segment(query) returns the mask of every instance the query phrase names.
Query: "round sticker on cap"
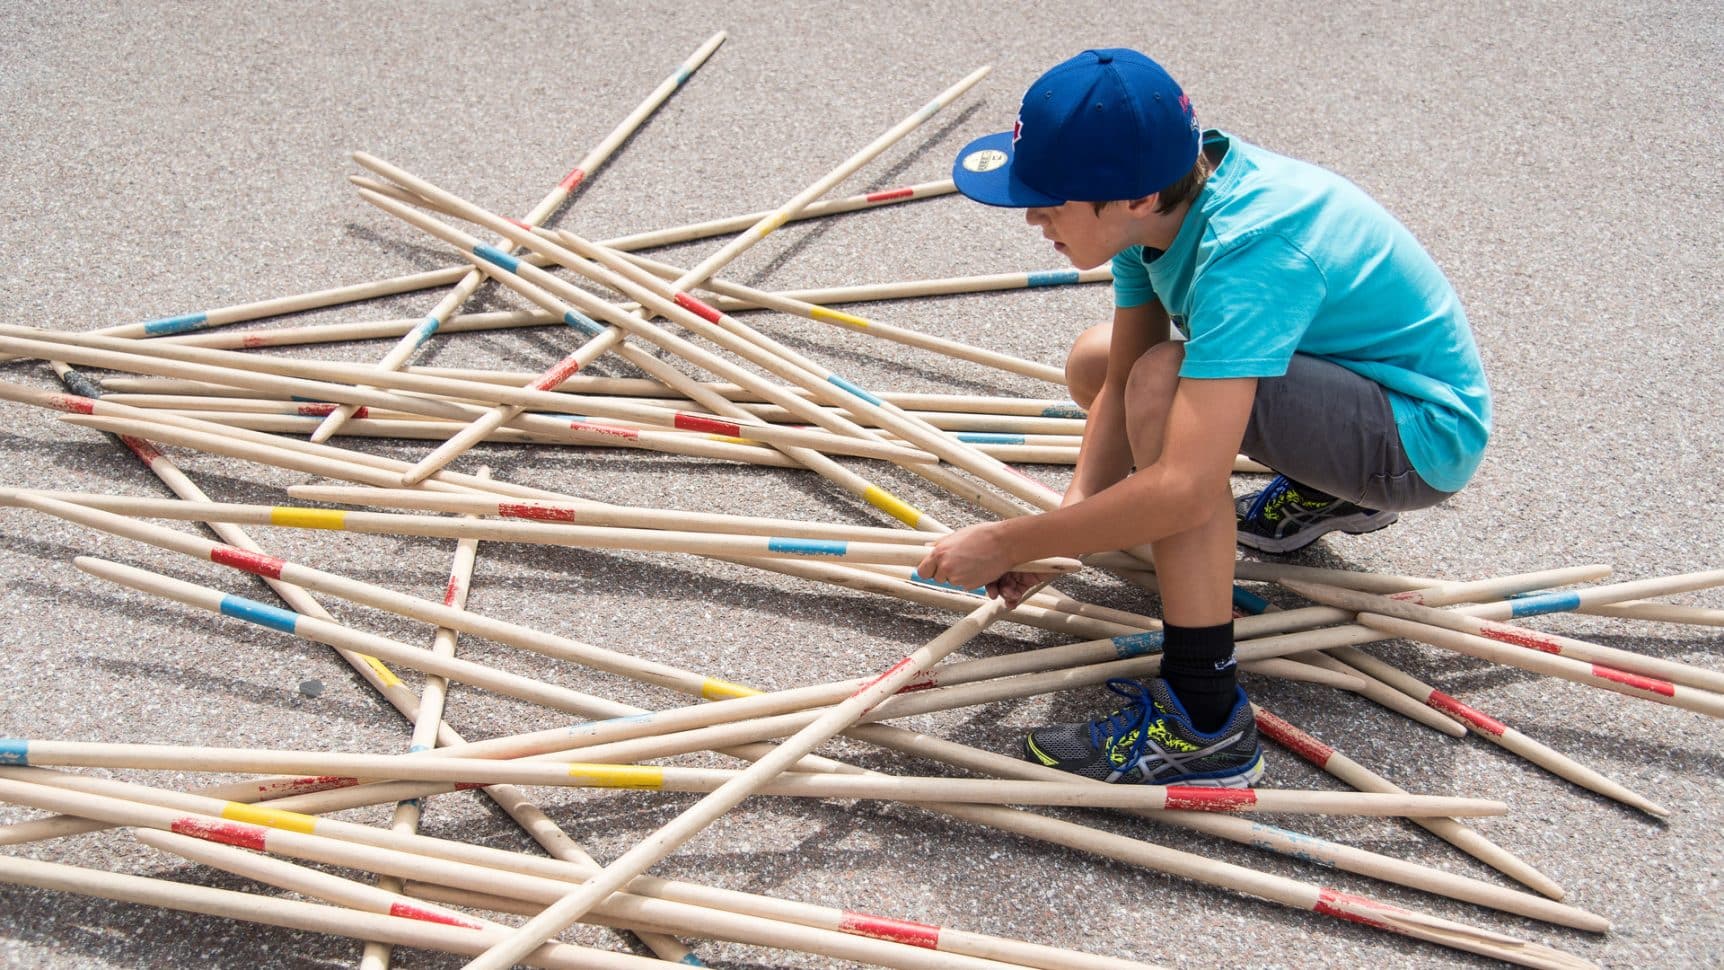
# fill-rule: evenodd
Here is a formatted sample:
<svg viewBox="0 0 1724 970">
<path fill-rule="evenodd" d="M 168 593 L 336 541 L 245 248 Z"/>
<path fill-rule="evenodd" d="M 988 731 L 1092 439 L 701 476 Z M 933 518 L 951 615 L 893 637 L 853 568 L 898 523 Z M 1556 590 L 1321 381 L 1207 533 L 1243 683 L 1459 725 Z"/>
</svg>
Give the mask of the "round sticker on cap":
<svg viewBox="0 0 1724 970">
<path fill-rule="evenodd" d="M 973 152 L 963 158 L 962 163 L 964 168 L 970 171 L 980 173 L 988 172 L 1001 167 L 1007 163 L 1008 157 L 1005 152 L 992 149 L 987 149 Z"/>
</svg>

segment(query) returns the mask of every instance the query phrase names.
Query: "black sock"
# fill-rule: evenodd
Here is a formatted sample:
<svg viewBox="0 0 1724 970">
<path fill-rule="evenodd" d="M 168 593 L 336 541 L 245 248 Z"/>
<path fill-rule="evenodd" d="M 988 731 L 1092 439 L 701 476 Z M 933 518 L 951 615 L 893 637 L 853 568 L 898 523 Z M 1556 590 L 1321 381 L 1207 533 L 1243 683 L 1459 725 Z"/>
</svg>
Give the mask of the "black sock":
<svg viewBox="0 0 1724 970">
<path fill-rule="evenodd" d="M 1165 624 L 1161 674 L 1185 708 L 1195 729 L 1211 734 L 1222 727 L 1236 700 L 1236 666 L 1234 660 L 1233 624 L 1231 620 L 1226 623 L 1207 627 L 1183 627 Z"/>
</svg>

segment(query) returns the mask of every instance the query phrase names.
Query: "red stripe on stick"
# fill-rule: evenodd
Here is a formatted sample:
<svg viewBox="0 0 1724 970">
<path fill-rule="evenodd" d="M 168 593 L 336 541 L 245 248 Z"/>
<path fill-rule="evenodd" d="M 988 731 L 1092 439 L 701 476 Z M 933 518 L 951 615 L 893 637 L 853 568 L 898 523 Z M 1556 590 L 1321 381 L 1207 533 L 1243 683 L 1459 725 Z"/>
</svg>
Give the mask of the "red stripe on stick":
<svg viewBox="0 0 1724 970">
<path fill-rule="evenodd" d="M 131 451 L 136 457 L 147 465 L 151 465 L 157 460 L 163 457 L 161 452 L 151 443 L 143 439 L 128 435 L 119 435 L 120 442 Z"/>
<path fill-rule="evenodd" d="M 390 905 L 389 915 L 448 925 L 482 930 L 483 924 L 458 918 L 404 902 L 397 902 Z"/>
<path fill-rule="evenodd" d="M 722 315 L 717 309 L 686 293 L 678 293 L 674 296 L 674 302 L 684 308 L 713 323 L 718 323 Z"/>
<path fill-rule="evenodd" d="M 561 508 L 552 508 L 522 504 L 500 503 L 497 510 L 499 517 L 527 519 L 546 521 L 574 521 L 577 515 L 573 509 Z"/>
<path fill-rule="evenodd" d="M 1299 756 L 1319 767 L 1323 767 L 1335 753 L 1334 749 L 1268 711 L 1259 710 L 1256 714 L 1257 726 L 1261 732 Z"/>
<path fill-rule="evenodd" d="M 453 606 L 461 591 L 461 585 L 458 577 L 451 576 L 447 585 L 444 598 L 444 605 L 449 606 Z"/>
<path fill-rule="evenodd" d="M 840 931 L 848 934 L 886 940 L 929 949 L 938 949 L 940 928 L 929 924 L 872 915 L 854 911 L 843 911 L 837 927 Z"/>
<path fill-rule="evenodd" d="M 268 829 L 257 826 L 231 822 L 182 817 L 173 821 L 169 827 L 172 832 L 201 839 L 264 852 Z"/>
<path fill-rule="evenodd" d="M 871 680 L 865 683 L 849 696 L 854 697 L 859 695 L 891 676 L 901 669 L 913 663 L 913 656 L 906 656 Z"/>
<path fill-rule="evenodd" d="M 56 409 L 71 413 L 84 414 L 92 414 L 94 409 L 94 401 L 90 398 L 74 395 L 61 394 L 49 397 L 49 405 Z"/>
<path fill-rule="evenodd" d="M 1362 909 L 1391 914 L 1404 914 L 1406 910 L 1363 897 L 1323 887 L 1319 891 L 1319 901 L 1313 908 L 1314 912 L 1382 929 L 1395 930 L 1392 925 L 1353 910 Z"/>
<path fill-rule="evenodd" d="M 309 403 L 296 406 L 296 413 L 303 416 L 326 416 L 334 412 L 339 405 L 331 403 Z"/>
<path fill-rule="evenodd" d="M 582 183 L 588 174 L 582 169 L 577 167 L 572 169 L 559 184 L 559 188 L 565 192 L 572 191 Z"/>
<path fill-rule="evenodd" d="M 881 202 L 914 196 L 914 189 L 909 187 L 896 188 L 898 189 L 883 190 L 865 195 L 865 200 L 869 202 Z"/>
<path fill-rule="evenodd" d="M 1594 663 L 1591 672 L 1596 676 L 1642 690 L 1668 697 L 1674 697 L 1674 685 L 1669 682 Z"/>
<path fill-rule="evenodd" d="M 1562 647 L 1547 635 L 1504 624 L 1484 623 L 1480 629 L 1481 634 L 1490 639 L 1524 647 L 1551 654 L 1561 654 Z"/>
<path fill-rule="evenodd" d="M 354 786 L 359 783 L 359 778 L 347 776 L 310 776 L 304 777 L 257 783 L 254 787 L 258 793 L 271 795 L 306 794 Z"/>
<path fill-rule="evenodd" d="M 565 358 L 549 371 L 534 384 L 534 389 L 548 391 L 553 389 L 575 374 L 580 368 L 580 362 L 572 355 Z"/>
<path fill-rule="evenodd" d="M 284 568 L 287 564 L 284 560 L 265 554 L 226 545 L 217 545 L 212 549 L 209 557 L 212 562 L 240 569 L 244 571 L 271 578 L 280 579 Z"/>
<path fill-rule="evenodd" d="M 569 426 L 575 430 L 631 440 L 638 440 L 639 432 L 635 429 L 612 426 L 581 421 L 573 421 Z"/>
<path fill-rule="evenodd" d="M 1499 721 L 1439 690 L 1433 690 L 1425 701 L 1428 706 L 1456 717 L 1491 735 L 1500 737 L 1506 733 L 1507 726 Z"/>
<path fill-rule="evenodd" d="M 1164 807 L 1169 810 L 1185 810 L 1215 812 L 1236 812 L 1244 810 L 1256 804 L 1256 793 L 1250 789 L 1236 789 L 1178 785 L 1167 786 Z"/>
<path fill-rule="evenodd" d="M 730 436 L 742 436 L 742 429 L 735 423 L 677 411 L 674 417 L 673 426 L 683 430 L 707 432 Z"/>
</svg>

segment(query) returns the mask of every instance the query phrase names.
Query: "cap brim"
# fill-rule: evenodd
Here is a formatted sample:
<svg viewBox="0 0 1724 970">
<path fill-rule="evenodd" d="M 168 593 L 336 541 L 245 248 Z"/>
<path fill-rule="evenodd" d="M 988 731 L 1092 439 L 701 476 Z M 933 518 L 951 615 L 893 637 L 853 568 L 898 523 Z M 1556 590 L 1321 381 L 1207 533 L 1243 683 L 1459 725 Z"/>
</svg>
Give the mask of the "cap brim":
<svg viewBox="0 0 1724 970">
<path fill-rule="evenodd" d="M 972 142 L 961 151 L 954 162 L 952 176 L 958 190 L 971 199 L 991 206 L 1021 208 L 1062 205 L 1065 201 L 1033 189 L 1018 179 L 1014 171 L 1015 155 L 1011 131 L 981 137 Z"/>
</svg>

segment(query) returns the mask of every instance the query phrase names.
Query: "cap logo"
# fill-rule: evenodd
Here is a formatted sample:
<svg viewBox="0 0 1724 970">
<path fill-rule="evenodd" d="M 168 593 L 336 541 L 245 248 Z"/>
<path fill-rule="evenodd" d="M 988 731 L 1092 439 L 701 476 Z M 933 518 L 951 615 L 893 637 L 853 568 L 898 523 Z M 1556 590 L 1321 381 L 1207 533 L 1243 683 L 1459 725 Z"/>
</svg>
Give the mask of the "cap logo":
<svg viewBox="0 0 1724 970">
<path fill-rule="evenodd" d="M 1015 120 L 1012 135 L 1012 144 L 1015 146 L 1020 139 L 1023 125 L 1021 115 Z"/>
<path fill-rule="evenodd" d="M 979 173 L 984 173 L 1000 168 L 1009 161 L 1006 152 L 990 149 L 974 151 L 964 157 L 961 164 L 968 171 Z"/>
</svg>

